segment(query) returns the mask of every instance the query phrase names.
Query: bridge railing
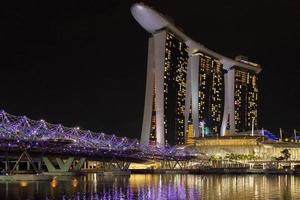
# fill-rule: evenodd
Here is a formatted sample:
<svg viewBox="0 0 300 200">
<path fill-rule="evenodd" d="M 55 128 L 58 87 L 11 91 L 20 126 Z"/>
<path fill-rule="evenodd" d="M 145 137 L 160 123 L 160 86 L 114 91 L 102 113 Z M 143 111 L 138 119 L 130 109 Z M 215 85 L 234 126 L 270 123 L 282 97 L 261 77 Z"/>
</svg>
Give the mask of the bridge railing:
<svg viewBox="0 0 300 200">
<path fill-rule="evenodd" d="M 88 149 L 119 151 L 132 150 L 139 148 L 137 139 L 131 139 L 124 137 L 118 137 L 114 135 L 110 135 L 103 133 L 97 133 L 87 130 L 81 130 L 77 127 L 66 127 L 59 124 L 52 124 L 47 122 L 43 120 L 34 120 L 30 119 L 25 116 L 18 116 L 10 115 L 4 111 L 0 111 L 0 139 L 14 139 L 17 141 L 44 141 L 62 143 L 69 143 L 69 146 L 85 148 Z"/>
<path fill-rule="evenodd" d="M 59 124 L 52 124 L 42 120 L 34 120 L 30 119 L 25 116 L 16 116 L 9 114 L 4 111 L 0 111 L 0 148 L 13 149 L 20 148 L 53 153 L 80 154 L 98 155 L 103 156 L 103 155 L 128 156 L 134 156 L 142 158 L 157 159 L 188 159 L 192 154 L 191 152 L 176 146 L 172 146 L 140 144 L 138 140 L 125 137 L 117 137 L 115 134 L 111 135 L 100 132 L 100 133 L 89 131 L 91 130 L 82 130 L 77 127 L 66 127 Z"/>
</svg>

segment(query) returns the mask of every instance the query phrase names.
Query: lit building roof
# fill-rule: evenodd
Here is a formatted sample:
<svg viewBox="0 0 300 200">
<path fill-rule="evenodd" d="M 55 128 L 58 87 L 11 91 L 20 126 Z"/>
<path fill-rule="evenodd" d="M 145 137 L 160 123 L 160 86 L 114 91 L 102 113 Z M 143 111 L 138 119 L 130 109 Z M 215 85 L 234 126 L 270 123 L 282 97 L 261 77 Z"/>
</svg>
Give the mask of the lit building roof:
<svg viewBox="0 0 300 200">
<path fill-rule="evenodd" d="M 156 11 L 150 7 L 142 3 L 134 3 L 131 8 L 131 12 L 133 16 L 140 25 L 147 31 L 152 34 L 153 34 L 163 29 L 168 29 L 184 40 L 189 47 L 191 55 L 196 55 L 202 52 L 210 55 L 220 60 L 223 65 L 223 68 L 227 70 L 234 66 L 237 66 L 251 70 L 257 73 L 261 72 L 261 67 L 252 65 L 248 63 L 242 62 L 237 61 L 217 53 L 207 48 L 203 45 L 193 40 L 181 31 L 162 14 Z"/>
</svg>

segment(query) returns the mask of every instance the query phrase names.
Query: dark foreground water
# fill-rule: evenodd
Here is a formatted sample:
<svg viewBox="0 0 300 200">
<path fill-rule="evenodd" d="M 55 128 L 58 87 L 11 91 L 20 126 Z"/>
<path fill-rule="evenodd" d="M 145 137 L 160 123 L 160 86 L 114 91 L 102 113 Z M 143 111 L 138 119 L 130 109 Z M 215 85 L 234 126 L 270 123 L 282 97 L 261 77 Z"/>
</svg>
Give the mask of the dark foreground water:
<svg viewBox="0 0 300 200">
<path fill-rule="evenodd" d="M 202 199 L 238 200 L 253 199 L 300 199 L 300 176 L 282 175 L 149 175 L 132 175 L 129 177 L 103 177 L 90 174 L 86 176 L 74 178 L 74 177 L 50 182 L 46 181 L 36 182 L 0 182 L 0 200 L 13 200 L 36 199 L 40 200 L 51 199 L 77 200 L 81 199 L 85 200 L 112 199 L 139 199 L 148 200 L 181 199 L 185 200 Z"/>
</svg>

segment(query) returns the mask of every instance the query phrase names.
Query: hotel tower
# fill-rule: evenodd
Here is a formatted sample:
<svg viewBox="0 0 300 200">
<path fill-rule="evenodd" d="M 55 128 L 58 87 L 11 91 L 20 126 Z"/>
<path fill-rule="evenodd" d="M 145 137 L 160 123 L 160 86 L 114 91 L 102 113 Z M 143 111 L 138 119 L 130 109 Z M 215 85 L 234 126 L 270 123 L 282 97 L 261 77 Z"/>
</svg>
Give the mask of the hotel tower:
<svg viewBox="0 0 300 200">
<path fill-rule="evenodd" d="M 257 75 L 261 70 L 260 66 L 254 63 L 250 62 L 244 57 L 240 56 L 233 60 L 210 50 L 201 44 L 194 41 L 170 22 L 164 16 L 153 9 L 141 3 L 133 5 L 131 9 L 132 15 L 141 26 L 151 34 L 148 43 L 148 52 L 147 73 L 145 102 L 142 131 L 141 136 L 141 142 L 145 143 L 165 145 L 172 145 L 176 144 L 181 145 L 191 143 L 192 139 L 196 137 L 214 136 L 249 131 L 257 127 L 257 102 L 258 98 Z"/>
</svg>

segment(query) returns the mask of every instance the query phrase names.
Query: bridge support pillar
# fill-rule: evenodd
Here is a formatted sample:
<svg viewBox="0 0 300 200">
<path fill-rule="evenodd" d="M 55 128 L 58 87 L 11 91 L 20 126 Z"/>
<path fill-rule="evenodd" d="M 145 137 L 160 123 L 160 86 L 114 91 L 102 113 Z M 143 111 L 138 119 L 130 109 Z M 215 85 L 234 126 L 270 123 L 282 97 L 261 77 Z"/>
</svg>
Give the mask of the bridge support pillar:
<svg viewBox="0 0 300 200">
<path fill-rule="evenodd" d="M 65 162 L 60 158 L 56 158 L 57 163 L 59 166 L 59 170 L 66 172 L 69 171 L 70 168 L 74 160 L 74 157 L 69 157 Z"/>
<path fill-rule="evenodd" d="M 45 164 L 47 168 L 48 172 L 52 172 L 57 171 L 57 170 L 49 159 L 48 157 L 43 157 L 43 159 L 42 157 L 43 161 Z"/>
<path fill-rule="evenodd" d="M 103 175 L 106 176 L 127 176 L 131 174 L 130 170 L 128 170 L 131 163 L 126 161 L 120 161 L 114 158 L 108 162 L 103 162 L 103 170 L 104 168 Z"/>
<path fill-rule="evenodd" d="M 85 161 L 84 164 L 84 169 L 88 169 L 88 161 Z"/>
<path fill-rule="evenodd" d="M 41 168 L 42 170 L 41 161 L 38 161 L 38 169 L 40 172 Z"/>
<path fill-rule="evenodd" d="M 30 162 L 27 162 L 27 171 L 31 170 L 30 169 Z"/>
<path fill-rule="evenodd" d="M 16 164 L 16 171 L 19 171 L 19 165 L 17 161 Z"/>
<path fill-rule="evenodd" d="M 9 165 L 8 161 L 5 161 L 5 171 L 9 171 Z"/>
<path fill-rule="evenodd" d="M 74 166 L 74 170 L 79 171 L 80 171 L 84 164 L 86 160 L 86 158 L 80 158 L 77 164 Z"/>
<path fill-rule="evenodd" d="M 120 161 L 114 158 L 113 157 L 110 161 L 106 162 L 102 161 L 103 168 L 105 171 L 116 170 L 127 171 L 131 163 L 126 161 Z"/>
<path fill-rule="evenodd" d="M 162 160 L 161 163 L 161 168 L 164 169 L 187 169 L 189 165 L 189 162 L 188 161 L 172 160 Z"/>
<path fill-rule="evenodd" d="M 65 174 L 71 174 L 69 173 L 80 171 L 86 159 L 87 158 L 80 158 L 78 162 L 75 162 L 75 161 L 74 157 L 70 157 L 64 161 L 62 158 L 55 158 L 55 160 L 58 166 L 58 168 L 56 168 L 52 161 L 47 157 L 43 157 L 43 162 L 44 162 L 49 173 L 56 173 L 64 175 Z M 73 164 L 72 172 L 70 169 Z"/>
</svg>

